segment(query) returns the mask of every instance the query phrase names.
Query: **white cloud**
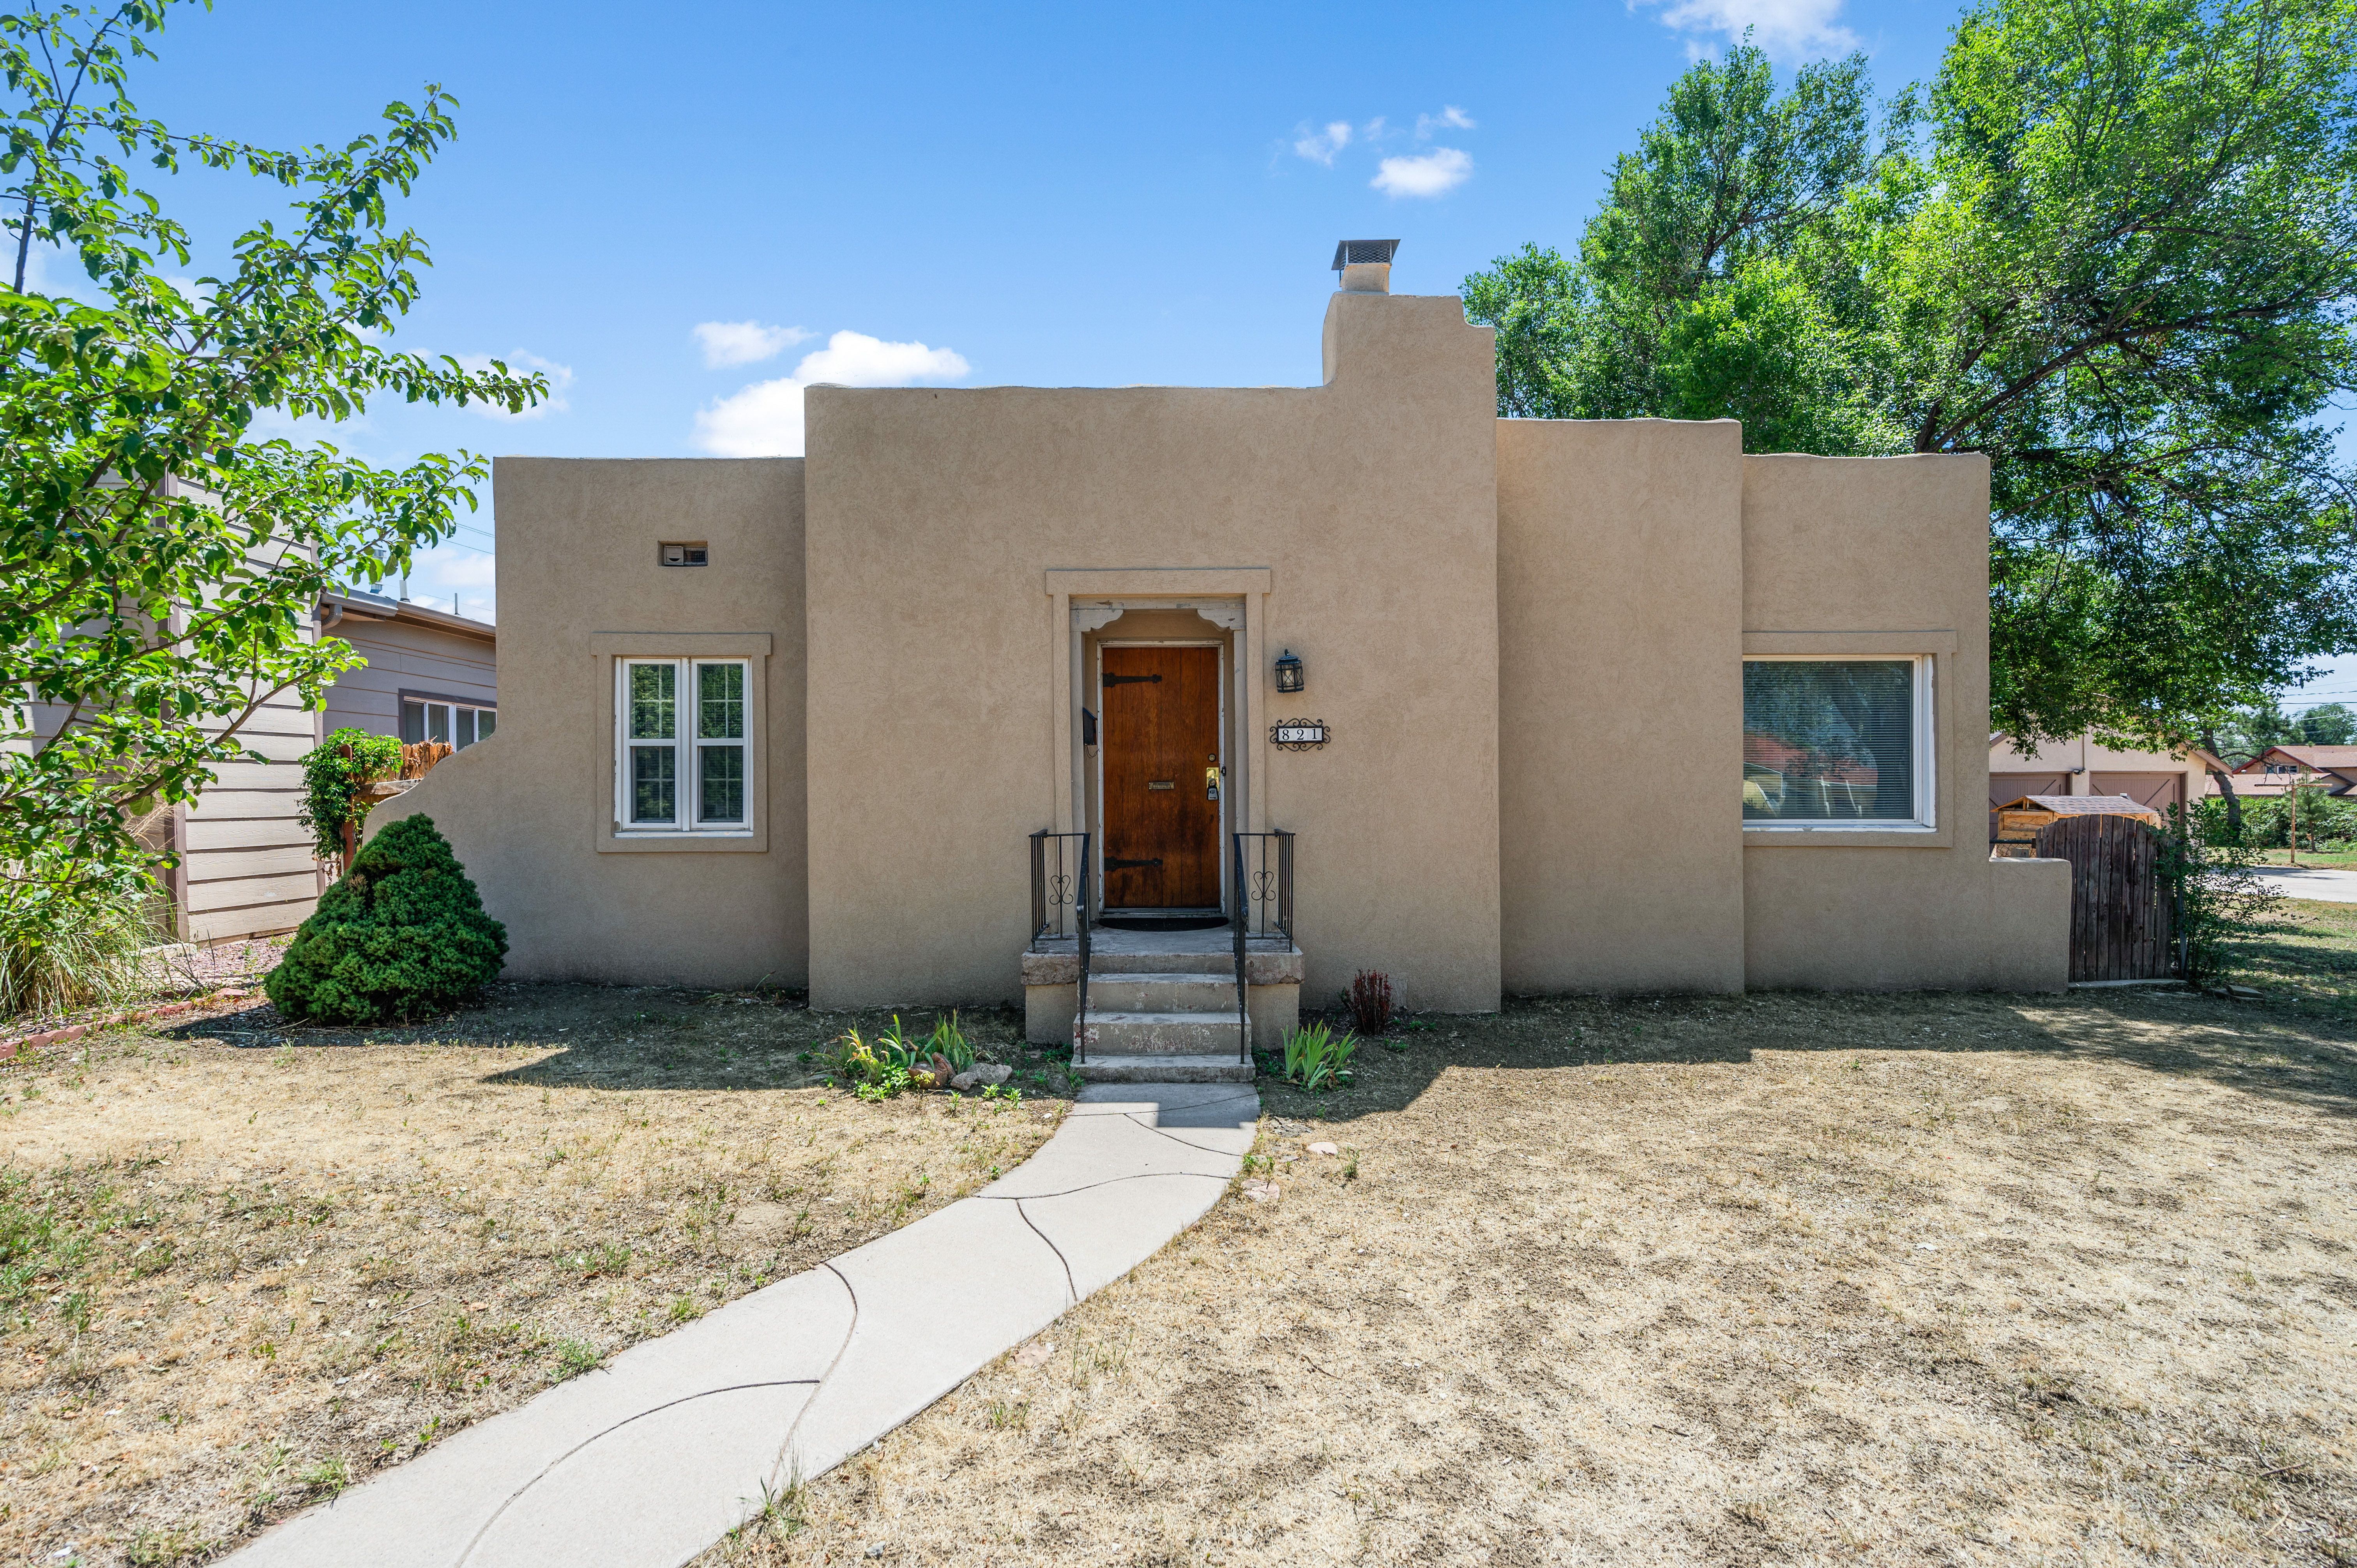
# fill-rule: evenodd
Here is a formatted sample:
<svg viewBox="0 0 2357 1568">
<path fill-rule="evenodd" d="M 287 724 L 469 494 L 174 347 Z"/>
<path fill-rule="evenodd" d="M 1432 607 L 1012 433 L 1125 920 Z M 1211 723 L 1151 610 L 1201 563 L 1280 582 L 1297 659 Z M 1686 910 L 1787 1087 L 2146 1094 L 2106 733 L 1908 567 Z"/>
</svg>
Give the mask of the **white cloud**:
<svg viewBox="0 0 2357 1568">
<path fill-rule="evenodd" d="M 853 331 L 838 331 L 830 338 L 826 348 L 804 356 L 793 377 L 807 385 L 823 382 L 857 387 L 906 386 L 924 381 L 954 380 L 969 374 L 970 365 L 961 355 L 949 349 L 932 349 L 920 342 L 887 342 Z"/>
<path fill-rule="evenodd" d="M 696 325 L 692 331 L 701 347 L 705 365 L 708 368 L 723 368 L 763 361 L 816 335 L 800 327 L 779 327 L 748 320 L 740 322 L 706 322 Z"/>
<path fill-rule="evenodd" d="M 1301 135 L 1293 144 L 1295 152 L 1304 158 L 1330 167 L 1338 153 L 1350 144 L 1353 136 L 1352 126 L 1346 120 L 1329 123 L 1322 130 L 1313 132 L 1304 127 Z"/>
<path fill-rule="evenodd" d="M 1392 197 L 1434 198 L 1444 194 L 1469 179 L 1474 168 L 1471 156 L 1457 148 L 1438 147 L 1425 155 L 1394 156 L 1383 159 L 1371 186 Z"/>
<path fill-rule="evenodd" d="M 540 372 L 547 380 L 548 396 L 520 413 L 512 413 L 501 405 L 481 402 L 468 403 L 468 410 L 484 417 L 504 422 L 531 420 L 569 411 L 569 403 L 565 394 L 574 379 L 574 370 L 520 349 L 496 358 L 505 364 L 511 373 Z M 462 366 L 470 371 L 485 373 L 490 370 L 494 356 L 478 354 L 455 356 Z"/>
<path fill-rule="evenodd" d="M 1449 104 L 1437 115 L 1418 114 L 1415 134 L 1418 141 L 1428 140 L 1435 130 L 1443 129 L 1472 130 L 1477 124 L 1462 109 Z"/>
<path fill-rule="evenodd" d="M 1859 46 L 1855 34 L 1836 22 L 1846 0 L 1669 0 L 1660 16 L 1665 25 L 1687 34 L 1717 34 L 1731 42 L 1739 41 L 1749 29 L 1755 43 L 1772 56 L 1785 59 L 1806 59 L 1849 52 Z M 1703 52 L 1690 42 L 1689 54 Z"/>
<path fill-rule="evenodd" d="M 78 298 L 77 290 L 90 290 L 90 282 L 76 258 L 61 247 L 36 241 L 27 250 L 25 293 L 65 298 Z M 0 230 L 0 247 L 5 247 L 5 270 L 0 270 L 0 284 L 14 284 L 17 235 Z"/>
<path fill-rule="evenodd" d="M 457 541 L 436 544 L 414 554 L 407 580 L 408 592 L 413 600 L 447 612 L 453 609 L 471 619 L 490 621 L 496 618 L 496 558 L 473 533 L 461 533 Z M 385 594 L 398 593 L 401 585 L 398 580 L 377 585 Z"/>
<path fill-rule="evenodd" d="M 801 456 L 804 450 L 803 392 L 810 385 L 824 383 L 860 387 L 904 386 L 963 379 L 972 369 L 964 358 L 948 348 L 935 349 L 920 342 L 889 342 L 845 329 L 831 335 L 826 347 L 805 355 L 791 376 L 751 384 L 698 412 L 695 420 L 697 446 L 722 456 Z"/>
</svg>

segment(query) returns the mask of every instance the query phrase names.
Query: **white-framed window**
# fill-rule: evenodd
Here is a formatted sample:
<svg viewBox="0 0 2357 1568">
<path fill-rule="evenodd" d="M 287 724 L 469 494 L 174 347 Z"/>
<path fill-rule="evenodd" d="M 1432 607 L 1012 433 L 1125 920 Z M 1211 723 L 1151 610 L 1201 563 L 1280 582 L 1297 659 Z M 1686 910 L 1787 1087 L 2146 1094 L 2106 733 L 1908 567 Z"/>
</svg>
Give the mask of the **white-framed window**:
<svg viewBox="0 0 2357 1568">
<path fill-rule="evenodd" d="M 1932 736 L 1934 657 L 1928 655 L 1824 656 L 1803 654 L 1746 657 L 1743 662 L 1744 742 L 1742 820 L 1745 830 L 1798 831 L 1927 830 L 1935 827 L 1935 762 Z"/>
<path fill-rule="evenodd" d="M 628 835 L 669 833 L 745 834 L 751 832 L 754 779 L 748 700 L 750 662 L 743 659 L 666 659 L 617 658 L 617 832 Z"/>
<path fill-rule="evenodd" d="M 432 740 L 463 749 L 496 732 L 497 709 L 453 700 L 403 694 L 400 738 L 408 745 Z"/>
</svg>

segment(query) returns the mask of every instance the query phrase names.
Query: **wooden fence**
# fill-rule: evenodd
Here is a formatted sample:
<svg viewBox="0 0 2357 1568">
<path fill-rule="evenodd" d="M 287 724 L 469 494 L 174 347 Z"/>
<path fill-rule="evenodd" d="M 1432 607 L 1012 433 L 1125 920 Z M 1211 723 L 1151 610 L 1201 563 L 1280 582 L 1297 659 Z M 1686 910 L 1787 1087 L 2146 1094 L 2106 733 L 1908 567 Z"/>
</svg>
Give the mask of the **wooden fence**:
<svg viewBox="0 0 2357 1568">
<path fill-rule="evenodd" d="M 2163 979 L 2176 972 L 2175 898 L 2161 865 L 2162 835 L 2150 826 L 2128 817 L 2093 814 L 2061 818 L 2038 831 L 2037 856 L 2067 860 L 2072 865 L 2069 977 L 2072 982 Z"/>
</svg>

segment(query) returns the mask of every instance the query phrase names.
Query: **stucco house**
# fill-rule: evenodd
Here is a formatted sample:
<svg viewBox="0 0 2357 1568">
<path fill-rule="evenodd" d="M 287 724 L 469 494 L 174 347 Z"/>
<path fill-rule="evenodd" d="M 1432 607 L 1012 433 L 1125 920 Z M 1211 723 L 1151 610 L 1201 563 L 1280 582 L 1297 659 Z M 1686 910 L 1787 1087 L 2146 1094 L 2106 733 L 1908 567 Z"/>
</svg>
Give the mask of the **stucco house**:
<svg viewBox="0 0 2357 1568">
<path fill-rule="evenodd" d="M 1492 338 L 1454 299 L 1389 294 L 1390 242 L 1350 242 L 1325 317 L 1318 386 L 808 390 L 803 459 L 500 459 L 495 472 L 509 711 L 495 738 L 457 755 L 372 820 L 431 814 L 508 927 L 517 977 L 807 985 L 814 1006 L 1025 1000 L 1037 1038 L 1071 1037 L 1081 990 L 1077 898 L 1092 917 L 1082 1069 L 1090 1077 L 1238 1074 L 1238 969 L 1262 1039 L 1368 968 L 1385 972 L 1411 1008 L 1488 1011 L 1508 992 L 1738 992 L 1748 987 L 2059 989 L 2071 893 L 2062 862 L 1990 860 L 1980 811 L 1987 783 L 1987 466 L 1977 456 L 1746 456 L 1735 423 L 1501 421 L 1494 413 Z M 1633 806 L 1617 786 L 1622 763 L 1671 737 L 1725 792 Z M 1248 962 L 1216 921 L 1249 917 Z"/>
</svg>

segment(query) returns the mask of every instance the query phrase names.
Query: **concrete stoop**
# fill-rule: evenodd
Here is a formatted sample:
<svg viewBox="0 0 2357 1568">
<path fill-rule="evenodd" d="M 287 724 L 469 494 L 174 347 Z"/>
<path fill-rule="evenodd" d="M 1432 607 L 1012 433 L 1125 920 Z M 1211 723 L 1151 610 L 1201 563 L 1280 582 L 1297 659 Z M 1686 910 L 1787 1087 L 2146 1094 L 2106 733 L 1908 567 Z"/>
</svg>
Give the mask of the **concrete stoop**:
<svg viewBox="0 0 2357 1568">
<path fill-rule="evenodd" d="M 1073 1042 L 1077 1076 L 1089 1082 L 1251 1082 L 1254 1071 L 1241 1039 L 1232 933 L 1226 929 L 1176 933 L 1147 933 L 1100 929 L 1092 937 L 1085 1033 L 1076 1033 L 1079 963 L 1075 942 L 1037 944 L 1022 955 L 1028 1038 L 1037 1043 Z M 1244 967 L 1251 1045 L 1275 1049 L 1297 1025 L 1303 955 L 1289 940 L 1254 938 L 1248 946 Z"/>
<path fill-rule="evenodd" d="M 1075 1043 L 1075 1070 L 1085 1082 L 1249 1082 L 1254 1077 L 1238 1014 L 1232 967 L 1226 976 L 1180 972 L 1091 974 L 1090 1007 Z"/>
</svg>

